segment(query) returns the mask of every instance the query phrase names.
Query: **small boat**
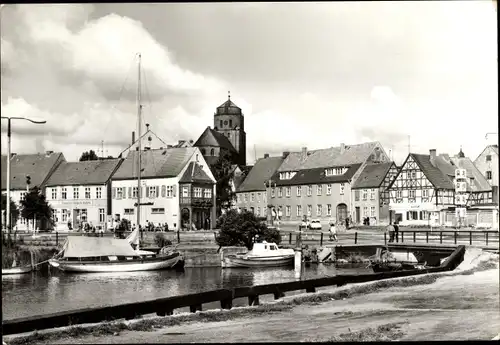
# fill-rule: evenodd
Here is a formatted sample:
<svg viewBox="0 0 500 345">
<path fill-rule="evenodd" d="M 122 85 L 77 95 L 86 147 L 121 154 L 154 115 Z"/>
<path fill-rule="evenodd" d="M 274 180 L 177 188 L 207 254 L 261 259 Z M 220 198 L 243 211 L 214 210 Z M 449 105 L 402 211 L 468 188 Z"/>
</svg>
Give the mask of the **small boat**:
<svg viewBox="0 0 500 345">
<path fill-rule="evenodd" d="M 33 267 L 31 266 L 23 266 L 23 267 L 3 268 L 2 269 L 2 275 L 12 275 L 29 273 L 33 271 Z"/>
<path fill-rule="evenodd" d="M 184 264 L 184 258 L 179 252 L 171 250 L 164 249 L 157 254 L 149 251 L 140 250 L 137 245 L 136 249 L 133 248 L 129 238 L 125 239 L 121 239 L 98 237 L 68 236 L 61 252 L 48 261 L 50 265 L 63 271 L 70 272 L 84 272 L 88 273 L 107 272 L 126 272 L 159 270 L 173 268 L 183 268 Z M 129 236 L 137 237 L 138 229 Z"/>
<path fill-rule="evenodd" d="M 384 272 L 397 271 L 408 270 L 421 269 L 424 267 L 421 265 L 419 265 L 402 262 L 371 262 L 370 266 L 373 270 L 375 273 Z"/>
<path fill-rule="evenodd" d="M 252 250 L 247 253 L 241 253 L 229 255 L 223 257 L 222 267 L 226 268 L 243 267 L 247 268 L 254 267 L 273 267 L 293 265 L 295 253 L 293 249 L 284 249 L 280 248 L 274 243 L 269 243 L 265 241 L 254 243 Z"/>
</svg>

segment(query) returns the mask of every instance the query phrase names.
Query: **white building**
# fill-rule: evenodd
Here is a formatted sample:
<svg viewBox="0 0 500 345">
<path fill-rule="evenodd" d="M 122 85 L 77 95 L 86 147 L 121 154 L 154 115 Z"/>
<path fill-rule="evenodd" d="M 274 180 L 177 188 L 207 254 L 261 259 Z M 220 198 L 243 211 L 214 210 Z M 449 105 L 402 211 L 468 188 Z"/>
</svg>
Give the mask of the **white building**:
<svg viewBox="0 0 500 345">
<path fill-rule="evenodd" d="M 46 183 L 45 191 L 47 200 L 54 210 L 53 217 L 55 224 L 55 229 L 60 230 L 77 229 L 84 221 L 97 228 L 107 229 L 107 216 L 111 216 L 110 199 L 111 177 L 116 172 L 122 161 L 121 159 L 105 159 L 101 160 L 76 162 L 67 162 L 61 163 Z"/>
<path fill-rule="evenodd" d="M 141 194 L 140 225 L 145 226 L 149 221 L 155 225 L 168 223 L 169 229 L 190 228 L 194 226 L 198 229 L 215 226 L 215 179 L 209 167 L 199 149 L 195 147 L 184 147 L 180 148 L 166 148 L 141 151 Z M 130 151 L 123 163 L 112 178 L 112 203 L 113 217 L 115 221 L 125 218 L 130 220 L 132 224 L 137 224 L 137 194 L 138 190 L 137 173 L 137 167 L 138 151 Z"/>
<path fill-rule="evenodd" d="M 10 187 L 10 194 L 11 198 L 16 204 L 20 211 L 20 202 L 28 192 L 27 175 L 30 179 L 30 183 L 29 188 L 39 187 L 42 194 L 45 192 L 44 186 L 51 175 L 60 164 L 65 161 L 64 155 L 60 152 L 56 153 L 52 151 L 47 151 L 46 153 L 28 154 L 19 155 L 15 153 L 11 154 L 10 162 L 11 166 Z M 7 156 L 3 155 L 1 158 L 1 184 L 2 194 L 6 194 L 7 183 Z M 33 230 L 33 221 L 30 219 L 25 219 L 20 217 L 15 224 L 11 224 L 14 230 Z M 48 220 L 37 220 L 38 227 L 47 227 Z M 6 227 L 5 213 L 2 209 L 2 228 Z"/>
</svg>

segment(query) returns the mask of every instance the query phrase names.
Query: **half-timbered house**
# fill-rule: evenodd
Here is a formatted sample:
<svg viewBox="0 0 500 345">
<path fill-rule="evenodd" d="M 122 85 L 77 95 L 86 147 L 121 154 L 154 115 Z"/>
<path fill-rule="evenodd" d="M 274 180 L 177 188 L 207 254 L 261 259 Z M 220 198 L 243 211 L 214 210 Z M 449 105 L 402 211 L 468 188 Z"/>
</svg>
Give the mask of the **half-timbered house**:
<svg viewBox="0 0 500 345">
<path fill-rule="evenodd" d="M 389 213 L 389 194 L 387 187 L 397 175 L 397 168 L 393 161 L 388 163 L 370 164 L 365 166 L 358 178 L 353 184 L 352 189 L 352 196 L 354 211 L 353 223 L 358 224 L 363 224 L 363 220 L 369 218 L 369 225 L 388 224 L 390 220 Z"/>
</svg>

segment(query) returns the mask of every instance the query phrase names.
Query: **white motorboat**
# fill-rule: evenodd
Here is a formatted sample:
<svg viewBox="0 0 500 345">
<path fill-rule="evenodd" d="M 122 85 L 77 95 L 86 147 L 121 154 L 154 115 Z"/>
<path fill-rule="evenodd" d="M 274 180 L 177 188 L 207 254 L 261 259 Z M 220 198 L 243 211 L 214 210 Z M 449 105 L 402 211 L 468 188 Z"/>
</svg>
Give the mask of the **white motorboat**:
<svg viewBox="0 0 500 345">
<path fill-rule="evenodd" d="M 171 268 L 183 267 L 184 263 L 184 258 L 178 251 L 169 251 L 158 254 L 147 251 L 133 249 L 128 239 L 119 239 L 99 237 L 68 236 L 62 250 L 56 257 L 49 260 L 50 265 L 66 272 L 85 272 L 89 273 L 98 272 L 122 272 L 145 271 L 159 270 Z"/>
<path fill-rule="evenodd" d="M 293 249 L 286 249 L 280 248 L 274 243 L 269 243 L 265 241 L 254 243 L 252 250 L 247 253 L 228 255 L 223 257 L 222 268 L 243 267 L 273 267 L 293 265 L 295 253 Z"/>
<path fill-rule="evenodd" d="M 20 267 L 6 268 L 2 268 L 2 275 L 12 275 L 23 274 L 32 272 L 33 268 L 31 265 L 29 266 Z"/>
</svg>

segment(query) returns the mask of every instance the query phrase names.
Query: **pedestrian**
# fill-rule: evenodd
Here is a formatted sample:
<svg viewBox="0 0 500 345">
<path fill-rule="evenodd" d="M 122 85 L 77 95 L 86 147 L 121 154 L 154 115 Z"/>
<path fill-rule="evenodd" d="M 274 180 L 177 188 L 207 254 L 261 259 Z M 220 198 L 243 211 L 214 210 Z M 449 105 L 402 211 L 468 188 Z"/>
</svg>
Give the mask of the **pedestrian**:
<svg viewBox="0 0 500 345">
<path fill-rule="evenodd" d="M 167 232 L 169 231 L 169 228 L 167 222 L 165 222 L 164 225 L 164 231 Z"/>
<path fill-rule="evenodd" d="M 399 228 L 398 221 L 395 221 L 394 224 L 394 230 L 396 242 L 399 242 Z"/>
<path fill-rule="evenodd" d="M 387 231 L 389 232 L 390 239 L 389 237 L 389 243 L 395 242 L 394 241 L 395 233 L 395 229 L 391 222 L 387 227 Z"/>
<path fill-rule="evenodd" d="M 337 233 L 336 226 L 334 222 L 331 222 L 330 225 L 329 234 L 330 232 L 329 239 L 329 240 L 333 240 L 338 241 L 336 233 Z"/>
<path fill-rule="evenodd" d="M 350 223 L 349 217 L 346 217 L 345 222 L 345 226 L 347 231 L 349 228 L 349 221 Z"/>
</svg>

